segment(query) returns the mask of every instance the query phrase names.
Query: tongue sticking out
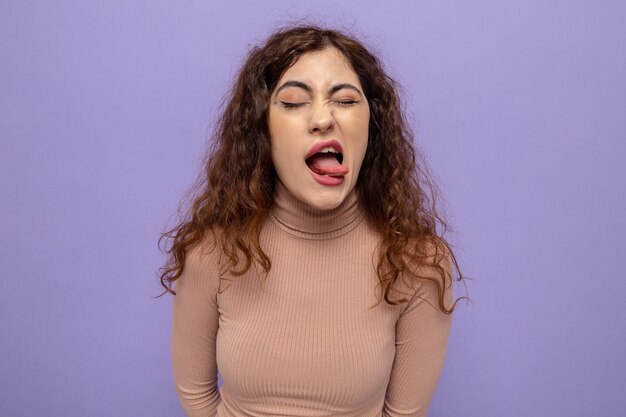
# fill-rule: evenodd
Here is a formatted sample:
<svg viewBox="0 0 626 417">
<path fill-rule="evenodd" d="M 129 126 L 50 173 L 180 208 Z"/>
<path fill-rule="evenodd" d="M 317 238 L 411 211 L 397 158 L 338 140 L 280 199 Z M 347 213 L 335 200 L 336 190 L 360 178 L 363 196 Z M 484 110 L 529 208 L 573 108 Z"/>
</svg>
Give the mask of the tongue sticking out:
<svg viewBox="0 0 626 417">
<path fill-rule="evenodd" d="M 320 175 L 337 176 L 345 176 L 349 172 L 348 168 L 340 164 L 335 154 L 329 153 L 316 153 L 305 161 L 312 171 Z"/>
</svg>

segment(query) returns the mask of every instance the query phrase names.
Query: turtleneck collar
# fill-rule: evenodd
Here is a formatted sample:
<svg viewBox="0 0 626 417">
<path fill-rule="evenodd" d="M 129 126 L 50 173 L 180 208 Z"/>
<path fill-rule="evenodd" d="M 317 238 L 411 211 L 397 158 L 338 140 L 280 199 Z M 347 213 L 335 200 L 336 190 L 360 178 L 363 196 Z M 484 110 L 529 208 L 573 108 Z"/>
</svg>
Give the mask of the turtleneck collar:
<svg viewBox="0 0 626 417">
<path fill-rule="evenodd" d="M 346 234 L 355 228 L 363 218 L 358 202 L 358 196 L 354 188 L 339 206 L 333 209 L 325 210 L 314 208 L 302 202 L 292 195 L 281 182 L 277 180 L 274 196 L 274 203 L 270 212 L 270 218 L 284 231 L 298 237 L 315 240 L 333 239 Z"/>
</svg>

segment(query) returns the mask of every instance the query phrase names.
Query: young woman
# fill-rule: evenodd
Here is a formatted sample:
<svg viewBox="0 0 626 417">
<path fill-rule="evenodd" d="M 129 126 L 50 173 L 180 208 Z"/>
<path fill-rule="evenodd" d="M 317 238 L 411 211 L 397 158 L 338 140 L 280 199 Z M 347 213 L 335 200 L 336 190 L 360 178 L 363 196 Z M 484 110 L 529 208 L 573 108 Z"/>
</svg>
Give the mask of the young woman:
<svg viewBox="0 0 626 417">
<path fill-rule="evenodd" d="M 215 139 L 186 218 L 163 236 L 173 239 L 168 263 L 162 270 L 161 283 L 173 295 L 172 361 L 176 390 L 182 405 L 188 416 L 425 416 L 443 365 L 454 306 L 452 302 L 452 260 L 459 269 L 449 244 L 436 231 L 437 220 L 445 226 L 426 190 L 435 190 L 423 164 L 417 164 L 412 134 L 407 126 L 393 81 L 385 73 L 379 60 L 355 39 L 340 32 L 312 26 L 297 26 L 274 32 L 263 45 L 252 49 L 244 62 L 215 132 Z M 217 368 L 224 382 L 218 391 Z"/>
</svg>

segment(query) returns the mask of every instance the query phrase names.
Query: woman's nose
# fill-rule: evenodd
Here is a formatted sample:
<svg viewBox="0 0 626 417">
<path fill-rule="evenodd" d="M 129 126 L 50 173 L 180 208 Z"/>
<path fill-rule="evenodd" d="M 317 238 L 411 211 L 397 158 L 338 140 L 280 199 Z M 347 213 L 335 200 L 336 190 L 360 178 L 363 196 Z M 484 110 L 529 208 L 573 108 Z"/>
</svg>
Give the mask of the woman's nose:
<svg viewBox="0 0 626 417">
<path fill-rule="evenodd" d="M 312 106 L 312 112 L 309 121 L 309 131 L 312 133 L 318 131 L 322 133 L 326 132 L 333 127 L 335 123 L 331 108 L 325 103 L 320 103 Z"/>
</svg>

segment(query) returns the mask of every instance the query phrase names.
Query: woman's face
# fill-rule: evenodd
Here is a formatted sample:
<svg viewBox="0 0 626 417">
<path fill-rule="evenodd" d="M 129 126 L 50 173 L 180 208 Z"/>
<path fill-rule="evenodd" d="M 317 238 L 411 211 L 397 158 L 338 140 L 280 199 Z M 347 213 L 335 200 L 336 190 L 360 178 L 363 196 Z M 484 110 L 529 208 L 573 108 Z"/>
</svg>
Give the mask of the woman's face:
<svg viewBox="0 0 626 417">
<path fill-rule="evenodd" d="M 355 186 L 367 147 L 370 110 L 358 77 L 342 54 L 335 48 L 329 47 L 322 50 L 303 54 L 280 78 L 271 98 L 268 115 L 272 161 L 280 181 L 296 198 L 314 208 L 331 209 L 340 205 Z"/>
</svg>

